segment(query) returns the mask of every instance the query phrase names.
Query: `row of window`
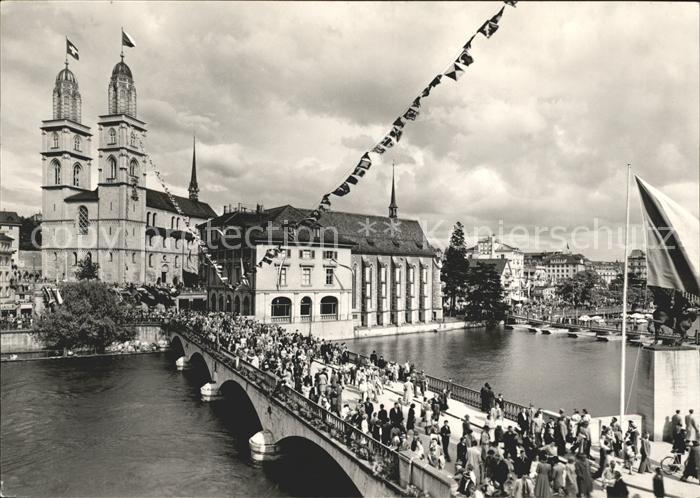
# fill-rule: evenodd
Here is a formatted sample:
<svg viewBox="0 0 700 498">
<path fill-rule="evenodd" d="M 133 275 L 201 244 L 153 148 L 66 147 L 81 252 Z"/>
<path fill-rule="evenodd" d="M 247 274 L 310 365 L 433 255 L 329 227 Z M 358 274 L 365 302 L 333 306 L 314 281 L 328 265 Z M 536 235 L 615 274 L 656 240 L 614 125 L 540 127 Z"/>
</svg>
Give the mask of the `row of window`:
<svg viewBox="0 0 700 498">
<path fill-rule="evenodd" d="M 239 296 L 235 296 L 233 300 L 233 307 L 232 304 L 231 296 L 227 296 L 225 304 L 224 303 L 224 296 L 220 295 L 218 299 L 212 295 L 211 306 L 212 311 L 221 311 L 232 312 L 246 316 L 251 315 L 251 301 L 247 295 L 241 300 Z"/>
<path fill-rule="evenodd" d="M 315 259 L 316 254 L 315 250 L 306 249 L 298 250 L 298 255 L 300 259 Z M 323 259 L 332 260 L 337 260 L 338 256 L 338 251 L 333 251 L 327 250 L 323 252 Z M 290 258 L 292 257 L 292 249 L 283 249 L 281 253 L 280 253 L 283 257 Z"/>
<path fill-rule="evenodd" d="M 147 226 L 156 226 L 157 213 L 147 212 Z M 171 225 L 170 229 L 180 229 L 180 223 L 181 219 L 180 217 L 172 216 L 170 225 Z M 184 221 L 183 224 L 184 226 Z"/>
<path fill-rule="evenodd" d="M 154 238 L 158 236 L 152 234 L 148 236 L 148 245 L 152 247 L 156 245 L 157 240 L 158 239 Z M 174 239 L 175 241 L 175 245 L 174 249 L 182 249 L 184 245 L 185 244 L 184 239 Z M 164 242 L 164 247 L 168 248 L 165 242 L 169 239 L 163 236 Z"/>
<path fill-rule="evenodd" d="M 58 185 L 62 184 L 61 171 L 61 166 L 58 160 L 52 161 L 52 165 L 54 184 Z M 114 180 L 117 176 L 117 161 L 112 155 L 107 159 L 110 175 L 107 180 Z M 80 179 L 82 167 L 79 163 L 75 163 L 73 167 L 73 176 L 72 185 L 80 187 Z M 132 159 L 129 166 L 129 174 L 133 177 L 137 177 L 139 164 L 136 159 Z"/>
<path fill-rule="evenodd" d="M 312 267 L 302 267 L 302 286 L 311 286 L 312 274 Z M 287 279 L 288 267 L 280 267 L 278 274 L 278 286 L 287 286 Z M 325 285 L 333 285 L 334 281 L 334 268 L 325 268 Z"/>
<path fill-rule="evenodd" d="M 71 256 L 72 265 L 77 265 L 79 260 L 77 252 L 73 252 Z M 155 262 L 154 259 L 155 254 L 149 254 L 148 261 L 148 266 L 152 268 Z M 174 258 L 174 266 L 179 269 L 180 263 L 180 258 L 176 255 Z M 137 253 L 132 251 L 131 258 L 131 263 L 137 263 Z M 113 262 L 113 253 L 109 252 L 107 256 L 107 262 Z M 58 261 L 58 253 L 53 251 L 53 261 L 56 262 Z M 91 254 L 89 251 L 86 256 L 91 258 Z M 191 256 L 188 256 L 188 261 L 191 261 Z"/>
<path fill-rule="evenodd" d="M 272 300 L 271 305 L 271 318 L 287 318 L 291 317 L 292 303 L 290 299 L 286 297 L 277 297 Z M 320 302 L 320 315 L 327 318 L 332 317 L 337 318 L 338 310 L 338 298 L 331 296 L 324 296 Z M 313 302 L 310 296 L 304 296 L 300 302 L 300 316 L 304 317 L 308 317 L 312 315 Z"/>
</svg>

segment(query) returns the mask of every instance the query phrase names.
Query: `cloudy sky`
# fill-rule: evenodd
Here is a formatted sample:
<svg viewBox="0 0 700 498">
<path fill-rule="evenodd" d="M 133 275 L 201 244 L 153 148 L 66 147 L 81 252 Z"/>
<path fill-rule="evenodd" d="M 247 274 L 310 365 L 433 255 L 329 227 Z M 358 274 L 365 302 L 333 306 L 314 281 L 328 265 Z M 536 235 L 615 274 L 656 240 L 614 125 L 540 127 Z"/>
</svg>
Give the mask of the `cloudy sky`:
<svg viewBox="0 0 700 498">
<path fill-rule="evenodd" d="M 71 63 L 83 96 L 83 122 L 94 128 L 97 115 L 106 113 L 108 79 L 119 56 L 121 26 L 133 36 L 137 47 L 125 51 L 138 91 L 138 116 L 149 124 L 148 150 L 175 193 L 185 193 L 190 169 L 192 133 L 196 132 L 200 196 L 221 213 L 223 204 L 312 206 L 344 179 L 366 149 L 374 145 L 434 76 L 445 70 L 465 42 L 501 5 L 496 3 L 364 3 L 12 2 L 1 3 L 1 40 L 0 206 L 27 215 L 40 210 L 40 122 L 51 117 L 51 94 L 55 76 L 63 66 L 66 34 L 80 49 L 80 61 Z M 421 219 L 434 242 L 443 244 L 458 219 L 473 233 L 474 227 L 486 227 L 525 249 L 563 246 L 563 233 L 573 247 L 596 259 L 622 258 L 620 229 L 624 221 L 625 166 L 631 162 L 634 171 L 697 215 L 699 154 L 699 46 L 698 5 L 690 3 L 520 3 L 515 9 L 507 7 L 498 32 L 489 40 L 479 36 L 473 46 L 474 63 L 457 83 L 447 79 L 424 102 L 419 120 L 408 126 L 400 144 L 389 151 L 351 194 L 334 202 L 335 209 L 383 215 L 388 207 L 392 160 L 396 163 L 399 215 Z M 633 191 L 631 220 L 639 224 L 639 201 Z M 148 186 L 159 188 L 152 176 Z"/>
</svg>

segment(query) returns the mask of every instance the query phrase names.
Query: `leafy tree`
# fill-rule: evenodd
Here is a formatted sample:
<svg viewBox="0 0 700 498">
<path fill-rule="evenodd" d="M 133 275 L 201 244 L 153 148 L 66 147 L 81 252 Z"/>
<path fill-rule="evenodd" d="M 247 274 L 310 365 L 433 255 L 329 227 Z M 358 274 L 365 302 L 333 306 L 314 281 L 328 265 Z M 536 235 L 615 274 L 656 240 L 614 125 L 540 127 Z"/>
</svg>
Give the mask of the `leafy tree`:
<svg viewBox="0 0 700 498">
<path fill-rule="evenodd" d="M 75 272 L 76 278 L 79 280 L 95 280 L 99 279 L 99 263 L 93 263 L 91 258 L 88 254 L 84 259 L 78 261 L 78 268 Z"/>
<path fill-rule="evenodd" d="M 449 300 L 450 317 L 453 315 L 456 307 L 457 298 L 464 296 L 468 269 L 468 262 L 466 258 L 466 249 L 463 225 L 458 221 L 454 227 L 451 236 L 450 243 L 444 254 L 442 270 L 441 271 L 441 279 L 445 284 L 444 291 Z"/>
<path fill-rule="evenodd" d="M 628 272 L 628 291 L 627 302 L 629 307 L 633 307 L 636 305 L 644 306 L 646 290 L 646 281 L 632 272 Z M 619 304 L 622 303 L 623 291 L 623 275 L 619 274 L 610 284 L 609 288 L 610 292 L 610 298 Z"/>
<path fill-rule="evenodd" d="M 604 287 L 601 277 L 594 270 L 585 270 L 578 273 L 572 278 L 568 278 L 557 284 L 557 293 L 562 300 L 575 306 L 578 307 L 584 304 L 590 304 L 594 303 L 600 299 L 601 295 L 599 291 Z"/>
<path fill-rule="evenodd" d="M 501 278 L 494 264 L 487 264 L 481 263 L 477 260 L 472 260 L 467 272 L 465 318 L 469 320 L 491 322 L 496 322 L 505 318 L 508 306 L 503 300 L 505 292 L 502 285 Z"/>
<path fill-rule="evenodd" d="M 57 305 L 54 309 L 43 314 L 34 326 L 34 333 L 40 341 L 48 347 L 60 349 L 66 348 L 93 347 L 100 353 L 105 351 L 106 346 L 116 341 L 125 341 L 135 338 L 135 330 L 126 326 L 126 305 L 120 302 L 118 296 L 111 290 L 109 285 L 95 280 L 82 280 L 77 282 L 65 283 L 60 288 L 63 304 Z"/>
</svg>

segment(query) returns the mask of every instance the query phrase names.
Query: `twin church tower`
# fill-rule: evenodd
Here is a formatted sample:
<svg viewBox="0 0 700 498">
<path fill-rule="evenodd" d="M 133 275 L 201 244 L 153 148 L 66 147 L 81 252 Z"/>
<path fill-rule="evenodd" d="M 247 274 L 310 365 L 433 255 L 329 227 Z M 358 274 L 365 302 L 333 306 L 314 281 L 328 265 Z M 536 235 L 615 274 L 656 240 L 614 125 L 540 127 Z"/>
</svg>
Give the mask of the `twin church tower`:
<svg viewBox="0 0 700 498">
<path fill-rule="evenodd" d="M 177 283 L 196 278 L 198 271 L 197 246 L 185 229 L 184 221 L 166 193 L 146 188 L 146 123 L 137 117 L 137 94 L 132 73 L 123 56 L 114 67 L 108 85 L 108 112 L 97 119 L 97 189 L 92 188 L 92 136 L 90 128 L 82 123 L 81 108 L 82 101 L 77 80 L 68 65 L 57 74 L 53 94 L 53 119 L 42 121 L 42 253 L 43 275 L 51 280 L 73 280 L 78 261 L 87 257 L 100 265 L 100 278 L 105 281 L 119 283 Z M 175 196 L 176 201 L 186 217 L 196 224 L 216 216 L 209 205 L 199 201 L 194 148 L 188 198 Z"/>
</svg>

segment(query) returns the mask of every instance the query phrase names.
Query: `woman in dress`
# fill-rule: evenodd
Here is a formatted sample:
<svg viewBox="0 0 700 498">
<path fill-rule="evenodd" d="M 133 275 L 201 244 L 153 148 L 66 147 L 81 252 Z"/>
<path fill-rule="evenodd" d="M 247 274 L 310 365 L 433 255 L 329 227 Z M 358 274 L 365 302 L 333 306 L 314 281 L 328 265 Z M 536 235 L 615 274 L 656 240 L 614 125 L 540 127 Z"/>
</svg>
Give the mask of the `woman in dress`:
<svg viewBox="0 0 700 498">
<path fill-rule="evenodd" d="M 538 498 L 552 498 L 552 492 L 550 482 L 552 471 L 552 466 L 547 461 L 547 456 L 544 452 L 539 455 L 539 461 L 536 468 L 535 495 Z"/>
</svg>

